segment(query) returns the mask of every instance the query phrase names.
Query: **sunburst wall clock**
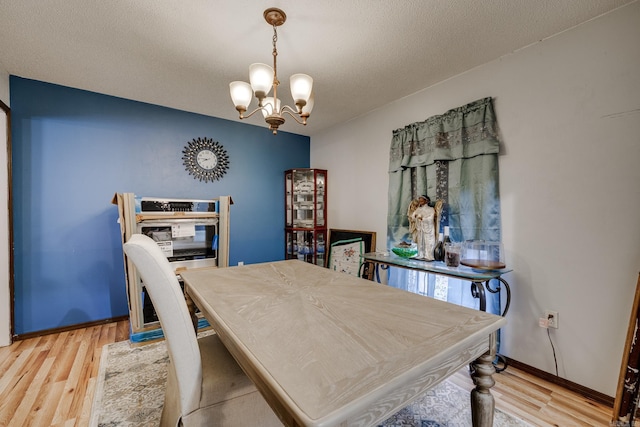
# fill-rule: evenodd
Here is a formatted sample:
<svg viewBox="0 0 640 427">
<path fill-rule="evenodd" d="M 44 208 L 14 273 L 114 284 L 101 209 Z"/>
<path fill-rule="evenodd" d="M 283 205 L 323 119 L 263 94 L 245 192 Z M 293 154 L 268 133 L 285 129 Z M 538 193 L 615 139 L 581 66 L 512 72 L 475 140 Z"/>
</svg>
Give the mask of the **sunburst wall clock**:
<svg viewBox="0 0 640 427">
<path fill-rule="evenodd" d="M 189 142 L 183 151 L 183 162 L 186 169 L 194 178 L 206 182 L 219 180 L 227 171 L 229 167 L 229 158 L 227 153 L 223 146 L 209 138 L 197 138 Z"/>
</svg>

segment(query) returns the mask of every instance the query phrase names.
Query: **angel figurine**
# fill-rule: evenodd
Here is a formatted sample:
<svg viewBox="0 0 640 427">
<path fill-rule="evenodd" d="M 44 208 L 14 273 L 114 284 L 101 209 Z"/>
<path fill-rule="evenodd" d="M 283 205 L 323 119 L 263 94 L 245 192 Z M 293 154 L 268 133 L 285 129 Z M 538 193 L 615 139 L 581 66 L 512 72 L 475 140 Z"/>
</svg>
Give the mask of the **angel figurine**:
<svg viewBox="0 0 640 427">
<path fill-rule="evenodd" d="M 442 200 L 438 200 L 433 208 L 430 205 L 430 201 L 429 197 L 425 195 L 412 200 L 408 208 L 409 230 L 413 240 L 417 244 L 418 252 L 415 258 L 430 261 L 434 261 L 434 251 L 438 238 L 439 222 L 443 204 Z"/>
</svg>

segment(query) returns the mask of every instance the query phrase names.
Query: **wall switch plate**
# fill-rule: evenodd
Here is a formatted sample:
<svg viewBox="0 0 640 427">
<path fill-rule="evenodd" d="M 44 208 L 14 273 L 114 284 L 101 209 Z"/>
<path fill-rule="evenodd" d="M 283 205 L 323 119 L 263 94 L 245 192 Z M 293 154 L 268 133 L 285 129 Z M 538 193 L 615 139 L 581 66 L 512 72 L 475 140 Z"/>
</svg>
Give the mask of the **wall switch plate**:
<svg viewBox="0 0 640 427">
<path fill-rule="evenodd" d="M 545 313 L 545 318 L 547 321 L 547 327 L 549 328 L 553 328 L 558 329 L 558 311 L 546 310 Z"/>
</svg>

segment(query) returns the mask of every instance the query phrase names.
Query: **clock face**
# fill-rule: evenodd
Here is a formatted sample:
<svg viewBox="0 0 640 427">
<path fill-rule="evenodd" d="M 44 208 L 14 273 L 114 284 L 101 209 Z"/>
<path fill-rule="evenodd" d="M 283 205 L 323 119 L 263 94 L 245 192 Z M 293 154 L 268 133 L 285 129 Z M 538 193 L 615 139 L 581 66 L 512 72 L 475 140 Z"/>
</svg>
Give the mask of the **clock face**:
<svg viewBox="0 0 640 427">
<path fill-rule="evenodd" d="M 229 159 L 227 153 L 221 145 L 209 138 L 198 138 L 190 141 L 183 151 L 183 162 L 186 170 L 197 179 L 205 182 L 219 180 L 226 172 L 229 166 Z"/>
<path fill-rule="evenodd" d="M 217 158 L 216 154 L 212 151 L 208 149 L 203 149 L 197 153 L 196 158 L 197 162 L 203 169 L 208 170 L 212 170 L 217 164 Z"/>
</svg>

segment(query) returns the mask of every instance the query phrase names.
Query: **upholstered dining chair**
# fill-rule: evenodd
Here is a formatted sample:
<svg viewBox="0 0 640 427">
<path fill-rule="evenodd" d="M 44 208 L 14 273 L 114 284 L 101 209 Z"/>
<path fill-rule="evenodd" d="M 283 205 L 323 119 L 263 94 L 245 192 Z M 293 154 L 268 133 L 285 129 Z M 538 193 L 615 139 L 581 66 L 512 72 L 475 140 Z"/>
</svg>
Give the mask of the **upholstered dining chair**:
<svg viewBox="0 0 640 427">
<path fill-rule="evenodd" d="M 161 426 L 231 426 L 235 427 L 282 426 L 276 415 L 215 334 L 198 339 L 192 323 L 185 299 L 176 276 L 169 262 L 157 244 L 149 237 L 135 233 L 124 245 L 124 251 L 138 271 L 151 299 L 163 330 L 170 359 L 168 370 L 164 405 L 161 417 Z"/>
</svg>

